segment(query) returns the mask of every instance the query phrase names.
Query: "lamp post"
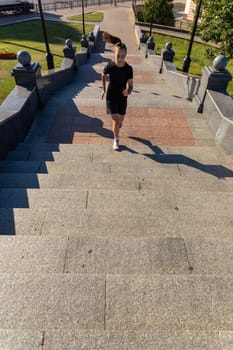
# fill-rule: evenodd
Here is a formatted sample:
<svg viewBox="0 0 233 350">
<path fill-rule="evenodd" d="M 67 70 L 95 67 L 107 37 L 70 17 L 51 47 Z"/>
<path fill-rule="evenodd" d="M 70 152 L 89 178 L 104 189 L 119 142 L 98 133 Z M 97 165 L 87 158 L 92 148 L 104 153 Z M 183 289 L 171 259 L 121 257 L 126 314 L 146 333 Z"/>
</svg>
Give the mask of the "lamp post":
<svg viewBox="0 0 233 350">
<path fill-rule="evenodd" d="M 54 65 L 53 56 L 50 51 L 47 35 L 46 30 L 42 7 L 41 0 L 38 0 L 38 3 L 40 14 L 42 26 L 44 37 L 46 48 L 46 55 L 47 65 L 48 69 L 54 69 Z"/>
<path fill-rule="evenodd" d="M 149 37 L 150 36 L 151 38 L 152 32 L 153 23 L 154 17 L 155 5 L 155 1 L 157 0 L 153 0 L 153 3 L 151 16 L 150 31 Z"/>
<path fill-rule="evenodd" d="M 202 4 L 202 0 L 199 0 L 196 10 L 195 18 L 192 32 L 191 36 L 188 50 L 187 55 L 184 60 L 183 67 L 183 72 L 184 72 L 188 73 L 191 61 L 191 57 L 190 56 L 194 39 L 196 31 L 198 21 Z"/>
<path fill-rule="evenodd" d="M 85 34 L 85 25 L 84 10 L 84 0 L 82 0 L 82 20 L 83 34 Z"/>
</svg>

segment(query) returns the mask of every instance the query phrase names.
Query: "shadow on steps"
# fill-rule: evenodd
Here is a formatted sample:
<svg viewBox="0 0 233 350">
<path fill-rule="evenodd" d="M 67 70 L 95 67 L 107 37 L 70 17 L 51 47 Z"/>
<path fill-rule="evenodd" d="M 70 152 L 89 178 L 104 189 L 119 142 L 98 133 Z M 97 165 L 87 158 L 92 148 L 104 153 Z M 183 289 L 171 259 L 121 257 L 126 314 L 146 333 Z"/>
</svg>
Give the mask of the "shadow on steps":
<svg viewBox="0 0 233 350">
<path fill-rule="evenodd" d="M 224 166 L 215 164 L 211 165 L 207 164 L 204 164 L 184 155 L 180 154 L 168 154 L 164 153 L 162 149 L 157 146 L 152 144 L 149 140 L 137 137 L 129 137 L 132 139 L 142 143 L 150 148 L 155 154 L 144 154 L 144 156 L 148 157 L 156 162 L 164 164 L 181 164 L 201 171 L 220 179 L 223 179 L 229 177 L 233 177 L 233 170 L 229 169 Z M 124 147 L 124 149 L 130 151 L 128 152 L 138 153 L 128 147 Z"/>
</svg>

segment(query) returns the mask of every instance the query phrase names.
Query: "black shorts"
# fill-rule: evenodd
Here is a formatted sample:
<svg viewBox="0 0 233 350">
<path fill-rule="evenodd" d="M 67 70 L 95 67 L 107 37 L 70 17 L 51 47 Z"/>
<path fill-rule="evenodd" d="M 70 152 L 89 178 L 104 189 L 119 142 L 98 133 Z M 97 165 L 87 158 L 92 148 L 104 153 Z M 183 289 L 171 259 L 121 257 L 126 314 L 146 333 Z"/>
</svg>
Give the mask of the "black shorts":
<svg viewBox="0 0 233 350">
<path fill-rule="evenodd" d="M 106 103 L 106 108 L 107 114 L 116 114 L 125 115 L 126 113 L 127 103 L 127 99 L 120 99 L 117 101 L 111 101 L 107 100 Z"/>
</svg>

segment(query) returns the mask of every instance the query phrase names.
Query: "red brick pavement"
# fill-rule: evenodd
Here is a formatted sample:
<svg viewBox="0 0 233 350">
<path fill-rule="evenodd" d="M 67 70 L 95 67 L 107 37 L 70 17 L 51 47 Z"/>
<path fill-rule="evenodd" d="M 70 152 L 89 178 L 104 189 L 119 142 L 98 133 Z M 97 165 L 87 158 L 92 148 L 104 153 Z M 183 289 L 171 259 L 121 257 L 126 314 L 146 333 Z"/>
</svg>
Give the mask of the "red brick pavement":
<svg viewBox="0 0 233 350">
<path fill-rule="evenodd" d="M 120 135 L 122 144 L 131 145 L 137 145 L 141 144 L 143 140 L 150 141 L 153 145 L 168 146 L 195 146 L 195 140 L 188 124 L 186 117 L 181 109 L 168 109 L 146 108 L 135 108 L 129 107 L 125 119 Z M 112 144 L 111 117 L 105 114 L 105 107 L 83 107 L 75 108 L 65 108 L 59 111 L 49 132 L 47 142 L 52 143 L 94 144 Z"/>
</svg>

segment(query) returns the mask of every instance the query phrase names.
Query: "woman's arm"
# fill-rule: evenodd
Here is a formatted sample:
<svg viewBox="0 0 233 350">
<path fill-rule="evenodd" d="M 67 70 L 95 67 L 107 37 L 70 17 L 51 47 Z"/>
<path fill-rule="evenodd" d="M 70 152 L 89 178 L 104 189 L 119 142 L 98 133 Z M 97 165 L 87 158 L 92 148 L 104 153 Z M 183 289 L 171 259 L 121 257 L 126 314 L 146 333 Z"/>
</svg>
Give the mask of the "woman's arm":
<svg viewBox="0 0 233 350">
<path fill-rule="evenodd" d="M 133 90 L 133 79 L 129 79 L 128 82 L 128 94 L 132 94 L 131 93 Z"/>
<path fill-rule="evenodd" d="M 103 99 L 105 94 L 106 88 L 106 74 L 102 73 L 102 91 L 101 98 Z"/>
<path fill-rule="evenodd" d="M 133 79 L 129 79 L 127 82 L 127 84 L 128 88 L 123 90 L 122 92 L 125 97 L 129 96 L 131 93 L 133 89 Z"/>
</svg>

